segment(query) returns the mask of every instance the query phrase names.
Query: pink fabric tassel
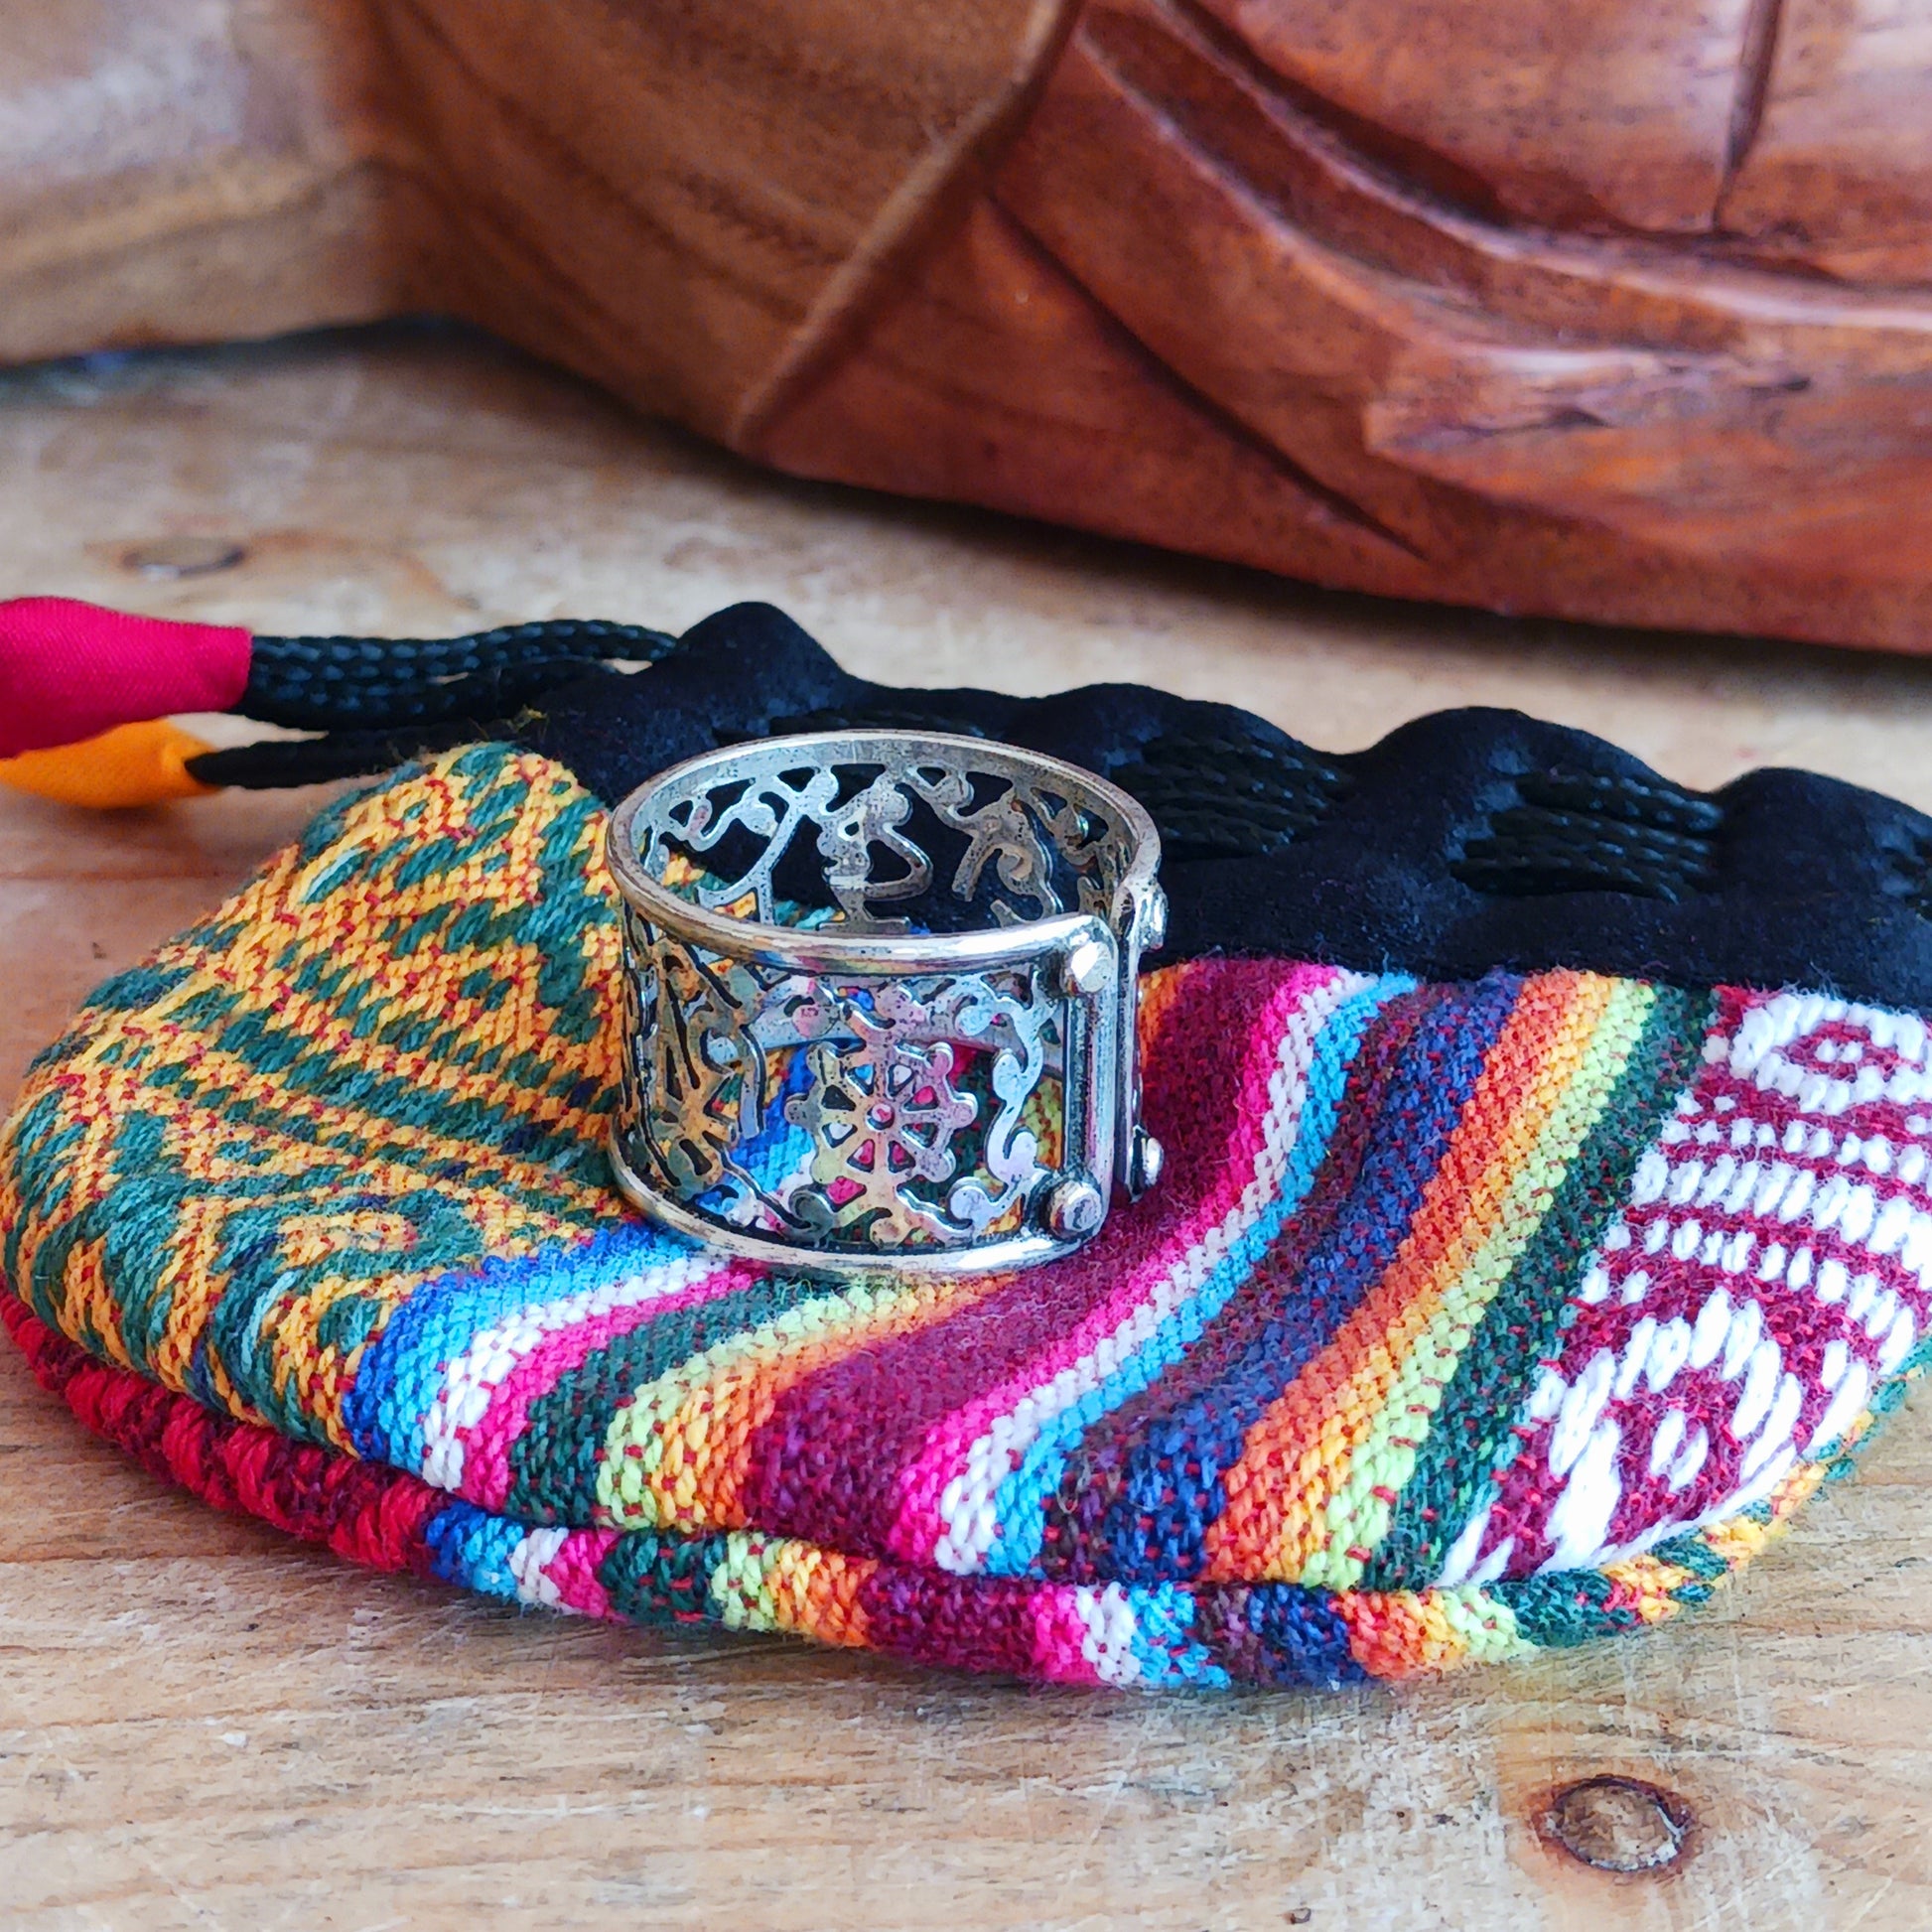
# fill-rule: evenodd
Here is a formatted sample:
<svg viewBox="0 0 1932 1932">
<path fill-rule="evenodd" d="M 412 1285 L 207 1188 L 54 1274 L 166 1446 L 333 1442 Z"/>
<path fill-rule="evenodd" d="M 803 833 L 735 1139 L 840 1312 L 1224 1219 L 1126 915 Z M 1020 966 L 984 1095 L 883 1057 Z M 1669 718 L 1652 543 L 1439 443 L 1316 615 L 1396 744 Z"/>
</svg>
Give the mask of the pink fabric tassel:
<svg viewBox="0 0 1932 1932">
<path fill-rule="evenodd" d="M 67 598 L 29 598 L 0 602 L 0 758 L 80 742 L 120 725 L 178 713 L 225 711 L 240 698 L 248 677 L 253 638 L 245 628 L 136 617 Z"/>
</svg>

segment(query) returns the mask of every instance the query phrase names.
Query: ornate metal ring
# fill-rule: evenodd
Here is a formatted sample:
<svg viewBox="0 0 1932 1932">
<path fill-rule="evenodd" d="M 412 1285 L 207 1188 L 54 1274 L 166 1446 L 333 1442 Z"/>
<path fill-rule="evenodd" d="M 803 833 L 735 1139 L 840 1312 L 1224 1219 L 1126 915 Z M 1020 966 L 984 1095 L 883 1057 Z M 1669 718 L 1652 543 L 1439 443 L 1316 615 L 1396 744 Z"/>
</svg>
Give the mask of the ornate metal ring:
<svg viewBox="0 0 1932 1932">
<path fill-rule="evenodd" d="M 1156 879 L 1160 840 L 1146 812 L 1120 789 L 1071 764 L 1006 746 L 960 737 L 868 731 L 781 738 L 702 756 L 669 769 L 625 799 L 610 823 L 608 861 L 624 902 L 626 1042 L 610 1154 L 623 1193 L 668 1226 L 738 1253 L 835 1275 L 890 1268 L 953 1274 L 1017 1268 L 1068 1254 L 1100 1229 L 1115 1186 L 1136 1195 L 1159 1177 L 1160 1148 L 1138 1123 L 1137 980 L 1141 952 L 1161 945 L 1167 905 Z"/>
</svg>

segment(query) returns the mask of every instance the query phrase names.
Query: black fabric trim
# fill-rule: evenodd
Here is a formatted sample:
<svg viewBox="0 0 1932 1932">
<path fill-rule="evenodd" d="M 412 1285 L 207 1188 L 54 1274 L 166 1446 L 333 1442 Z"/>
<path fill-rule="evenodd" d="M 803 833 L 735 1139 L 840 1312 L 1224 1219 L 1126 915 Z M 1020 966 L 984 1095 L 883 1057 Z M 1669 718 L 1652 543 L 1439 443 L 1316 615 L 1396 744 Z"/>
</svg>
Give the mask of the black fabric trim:
<svg viewBox="0 0 1932 1932">
<path fill-rule="evenodd" d="M 1033 700 L 979 691 L 902 691 L 850 677 L 797 625 L 770 606 L 740 605 L 702 621 L 647 675 L 595 672 L 545 698 L 516 734 L 613 804 L 664 765 L 720 745 L 787 730 L 876 725 L 971 732 L 1050 753 L 1115 778 L 1147 804 L 1168 841 L 1163 876 L 1172 904 L 1168 958 L 1217 951 L 1278 954 L 1446 979 L 1565 966 L 1699 985 L 1806 986 L 1887 1005 L 1932 1007 L 1932 818 L 1845 782 L 1793 770 L 1756 770 L 1708 795 L 1678 787 L 1600 739 L 1502 710 L 1464 710 L 1420 718 L 1358 755 L 1317 754 L 1251 714 L 1131 686 L 1104 685 Z"/>
</svg>

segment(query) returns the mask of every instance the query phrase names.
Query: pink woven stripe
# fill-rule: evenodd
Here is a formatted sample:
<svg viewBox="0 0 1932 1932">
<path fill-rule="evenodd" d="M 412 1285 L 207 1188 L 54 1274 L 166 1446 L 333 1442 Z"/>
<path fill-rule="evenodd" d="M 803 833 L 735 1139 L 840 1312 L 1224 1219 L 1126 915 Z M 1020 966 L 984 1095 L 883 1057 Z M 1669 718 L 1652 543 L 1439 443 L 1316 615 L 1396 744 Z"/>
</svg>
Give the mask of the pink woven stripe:
<svg viewBox="0 0 1932 1932">
<path fill-rule="evenodd" d="M 1168 1151 L 1162 1185 L 1141 1202 L 1122 1205 L 1093 1244 L 1063 1264 L 999 1279 L 941 1323 L 912 1329 L 842 1357 L 782 1393 L 755 1439 L 748 1507 L 761 1527 L 823 1546 L 882 1557 L 900 1508 L 899 1474 L 919 1455 L 934 1425 L 1028 1363 L 1113 1292 L 1136 1256 L 1149 1252 L 1216 1179 L 1241 1117 L 1239 1050 L 1258 1010 L 1297 969 L 1293 962 L 1208 959 L 1177 968 L 1164 983 L 1150 1015 L 1144 1115 Z"/>
<path fill-rule="evenodd" d="M 1035 1590 L 1028 1606 L 1034 1619 L 1034 1662 L 1039 1678 L 1049 1682 L 1095 1686 L 1104 1681 L 1083 1651 L 1090 1631 L 1079 1607 L 1074 1587 L 1048 1585 Z"/>
<path fill-rule="evenodd" d="M 598 1569 L 619 1537 L 619 1532 L 607 1530 L 572 1531 L 545 1566 L 542 1574 L 557 1591 L 560 1606 L 585 1615 L 608 1620 L 620 1620 L 597 1577 Z"/>
</svg>

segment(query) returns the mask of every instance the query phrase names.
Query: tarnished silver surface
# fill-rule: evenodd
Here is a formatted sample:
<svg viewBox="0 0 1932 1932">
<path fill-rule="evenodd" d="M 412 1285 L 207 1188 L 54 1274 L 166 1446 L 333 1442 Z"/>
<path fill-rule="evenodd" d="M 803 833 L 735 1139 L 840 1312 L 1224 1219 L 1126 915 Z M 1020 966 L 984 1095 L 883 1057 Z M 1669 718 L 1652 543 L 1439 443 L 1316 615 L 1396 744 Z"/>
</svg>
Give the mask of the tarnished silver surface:
<svg viewBox="0 0 1932 1932">
<path fill-rule="evenodd" d="M 1158 944 L 1166 909 L 1156 878 L 1160 842 L 1146 813 L 1117 787 L 1062 761 L 970 738 L 855 731 L 770 740 L 687 760 L 630 795 L 613 816 L 607 854 L 624 903 L 626 1051 L 611 1156 L 621 1186 L 646 1212 L 713 1245 L 817 1271 L 985 1272 L 1067 1254 L 1099 1230 L 1115 1185 L 1135 1193 L 1159 1172 L 1159 1149 L 1138 1123 L 1137 980 L 1141 951 Z"/>
</svg>

